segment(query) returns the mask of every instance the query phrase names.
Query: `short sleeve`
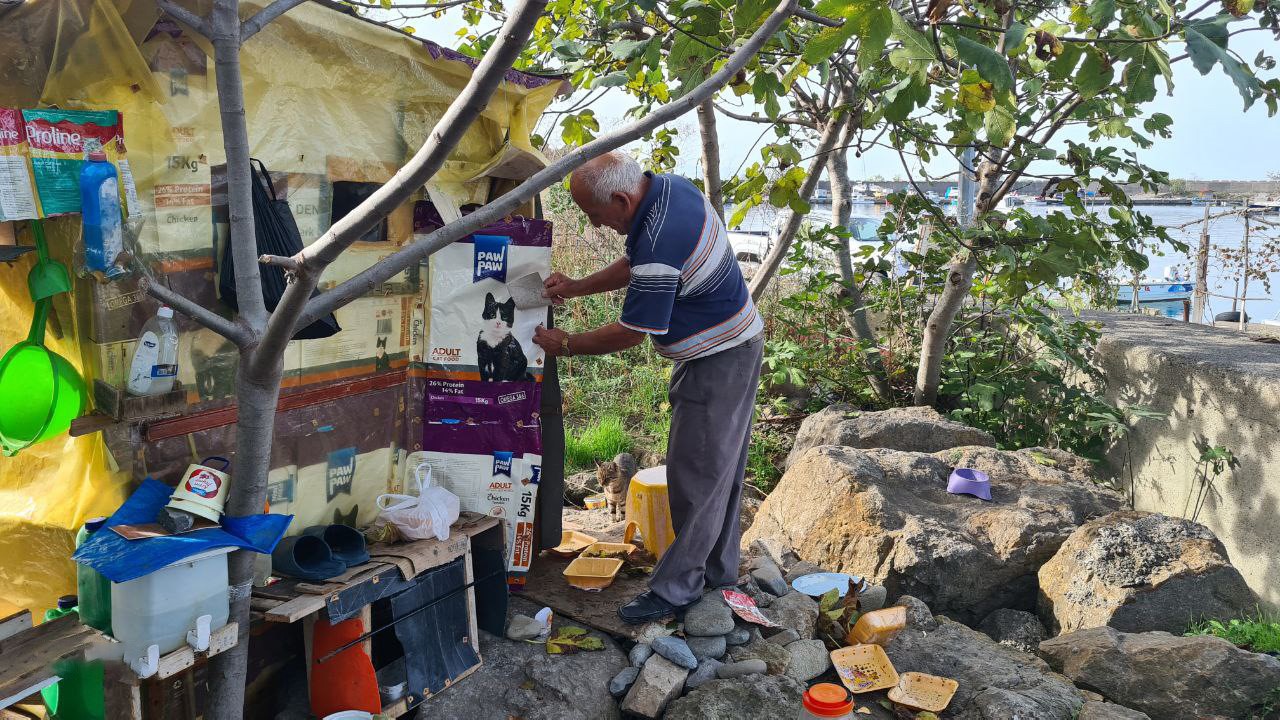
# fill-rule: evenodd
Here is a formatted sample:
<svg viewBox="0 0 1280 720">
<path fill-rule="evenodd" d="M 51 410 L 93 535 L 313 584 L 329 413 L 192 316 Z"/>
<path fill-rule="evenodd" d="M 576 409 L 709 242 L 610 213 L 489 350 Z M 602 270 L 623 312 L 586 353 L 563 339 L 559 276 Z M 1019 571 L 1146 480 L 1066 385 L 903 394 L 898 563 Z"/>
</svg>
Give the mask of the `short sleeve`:
<svg viewBox="0 0 1280 720">
<path fill-rule="evenodd" d="M 620 319 L 620 324 L 635 331 L 656 335 L 663 335 L 667 333 L 679 285 L 681 270 L 666 264 L 654 262 L 631 267 L 631 276 Z"/>
</svg>

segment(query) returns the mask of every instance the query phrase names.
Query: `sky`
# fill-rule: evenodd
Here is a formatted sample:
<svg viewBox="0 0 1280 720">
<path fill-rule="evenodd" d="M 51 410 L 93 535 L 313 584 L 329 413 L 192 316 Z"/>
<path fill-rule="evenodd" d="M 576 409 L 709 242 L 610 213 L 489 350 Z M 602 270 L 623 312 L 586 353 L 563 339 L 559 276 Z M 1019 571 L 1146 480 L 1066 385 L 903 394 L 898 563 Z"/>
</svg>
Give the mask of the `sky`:
<svg viewBox="0 0 1280 720">
<path fill-rule="evenodd" d="M 1151 167 L 1168 172 L 1171 177 L 1202 180 L 1263 180 L 1271 173 L 1280 173 L 1280 115 L 1268 119 L 1265 104 L 1257 102 L 1247 112 L 1235 87 L 1217 65 L 1207 76 L 1201 76 L 1187 59 L 1174 64 L 1174 95 L 1165 96 L 1163 80 L 1156 81 L 1160 96 L 1146 107 L 1148 113 L 1162 112 L 1173 118 L 1173 138 L 1156 140 L 1154 147 L 1139 151 L 1139 159 Z M 719 116 L 722 175 L 729 178 L 746 158 L 748 163 L 758 160 L 758 150 L 753 149 L 765 126 Z M 854 180 L 905 178 L 905 173 L 897 154 L 885 148 L 873 148 L 859 157 L 849 154 L 849 171 Z M 673 124 L 680 130 L 680 155 L 677 171 L 688 176 L 700 176 L 696 118 L 690 113 Z M 413 21 L 417 34 L 448 46 L 456 45 L 455 33 L 463 24 L 456 15 L 448 15 L 440 20 L 420 19 Z M 1232 37 L 1231 47 L 1249 61 L 1262 49 L 1276 55 L 1275 42 L 1267 32 L 1256 32 Z M 622 122 L 626 97 L 618 90 L 615 97 L 608 96 L 593 105 L 603 129 Z M 951 161 L 931 165 L 928 171 L 941 174 L 950 170 Z M 579 101 L 581 92 L 553 106 L 552 110 Z M 1063 137 L 1084 140 L 1084 130 L 1073 133 L 1064 130 Z M 772 142 L 771 131 L 763 142 Z"/>
</svg>

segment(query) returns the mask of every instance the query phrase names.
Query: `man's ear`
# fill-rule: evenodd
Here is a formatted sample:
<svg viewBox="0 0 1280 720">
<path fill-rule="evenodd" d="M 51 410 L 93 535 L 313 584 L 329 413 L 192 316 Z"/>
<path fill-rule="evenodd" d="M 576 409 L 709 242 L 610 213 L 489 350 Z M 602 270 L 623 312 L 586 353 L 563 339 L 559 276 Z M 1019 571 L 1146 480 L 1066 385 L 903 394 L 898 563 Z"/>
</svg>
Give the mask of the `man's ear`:
<svg viewBox="0 0 1280 720">
<path fill-rule="evenodd" d="M 620 192 L 613 192 L 610 199 L 611 204 L 618 206 L 621 211 L 628 214 L 633 208 L 634 203 L 632 199 L 628 194 Z"/>
</svg>

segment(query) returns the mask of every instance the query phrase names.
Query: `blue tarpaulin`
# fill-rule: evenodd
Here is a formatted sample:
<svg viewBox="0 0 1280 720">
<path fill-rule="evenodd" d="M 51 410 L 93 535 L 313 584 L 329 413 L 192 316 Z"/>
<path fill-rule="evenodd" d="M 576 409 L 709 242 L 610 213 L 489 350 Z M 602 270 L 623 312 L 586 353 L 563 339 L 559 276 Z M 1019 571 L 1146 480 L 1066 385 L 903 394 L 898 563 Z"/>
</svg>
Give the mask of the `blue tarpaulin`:
<svg viewBox="0 0 1280 720">
<path fill-rule="evenodd" d="M 264 514 L 241 517 L 223 517 L 221 528 L 209 528 L 178 535 L 132 540 L 127 540 L 108 528 L 115 526 L 153 523 L 160 510 L 167 504 L 173 488 L 147 477 L 139 487 L 106 522 L 104 527 L 92 535 L 73 555 L 73 559 L 94 569 L 113 582 L 125 582 L 146 575 L 170 564 L 215 548 L 234 547 L 270 554 L 282 537 L 293 519 L 292 515 Z"/>
</svg>

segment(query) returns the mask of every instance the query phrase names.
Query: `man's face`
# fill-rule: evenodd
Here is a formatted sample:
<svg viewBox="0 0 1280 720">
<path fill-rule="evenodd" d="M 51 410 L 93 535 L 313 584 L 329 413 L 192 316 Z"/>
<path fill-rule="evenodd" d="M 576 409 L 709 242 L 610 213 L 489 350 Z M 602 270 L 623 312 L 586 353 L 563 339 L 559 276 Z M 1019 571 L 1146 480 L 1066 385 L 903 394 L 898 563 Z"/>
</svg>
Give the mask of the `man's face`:
<svg viewBox="0 0 1280 720">
<path fill-rule="evenodd" d="M 581 182 L 571 181 L 570 190 L 572 198 L 587 216 L 593 227 L 608 227 L 623 235 L 628 234 L 635 208 L 630 197 L 622 193 L 614 193 L 607 203 L 599 203 Z"/>
</svg>

